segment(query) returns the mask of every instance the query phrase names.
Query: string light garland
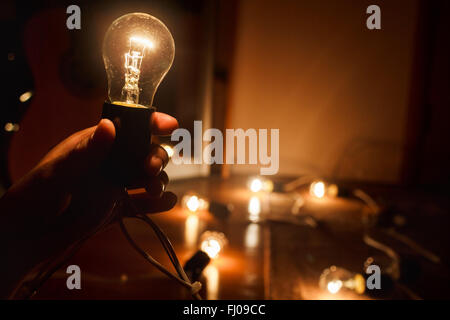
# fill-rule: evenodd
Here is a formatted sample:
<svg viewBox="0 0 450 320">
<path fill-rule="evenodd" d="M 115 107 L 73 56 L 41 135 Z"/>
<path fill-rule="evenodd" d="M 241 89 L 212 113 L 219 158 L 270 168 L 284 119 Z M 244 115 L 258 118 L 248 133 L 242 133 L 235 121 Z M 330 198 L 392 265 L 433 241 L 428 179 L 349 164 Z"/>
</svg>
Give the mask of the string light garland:
<svg viewBox="0 0 450 320">
<path fill-rule="evenodd" d="M 212 260 L 218 258 L 219 254 L 223 249 L 227 245 L 228 241 L 226 237 L 223 233 L 214 231 L 205 231 L 200 238 L 200 248 L 186 263 L 184 268 L 190 276 L 192 280 L 196 281 L 200 276 L 203 271 L 210 262 Z"/>
</svg>

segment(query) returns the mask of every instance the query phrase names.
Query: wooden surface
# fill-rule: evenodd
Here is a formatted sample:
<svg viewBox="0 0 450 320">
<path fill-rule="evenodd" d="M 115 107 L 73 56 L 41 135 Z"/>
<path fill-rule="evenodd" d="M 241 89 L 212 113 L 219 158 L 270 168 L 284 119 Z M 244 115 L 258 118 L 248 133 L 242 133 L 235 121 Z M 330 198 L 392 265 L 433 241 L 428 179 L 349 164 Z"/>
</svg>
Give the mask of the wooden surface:
<svg viewBox="0 0 450 320">
<path fill-rule="evenodd" d="M 306 202 L 297 216 L 290 213 L 293 202 L 291 195 L 278 193 L 259 194 L 262 209 L 258 223 L 249 221 L 248 203 L 253 194 L 247 189 L 247 178 L 239 177 L 224 181 L 217 178 L 188 180 L 171 183 L 168 188 L 180 197 L 187 192 L 193 191 L 209 199 L 232 204 L 234 208 L 230 217 L 225 220 L 219 220 L 206 211 L 194 216 L 188 215 L 185 209 L 178 206 L 168 212 L 152 216 L 170 238 L 183 265 L 198 249 L 198 238 L 205 230 L 216 230 L 225 233 L 229 242 L 219 257 L 210 264 L 204 272 L 202 296 L 211 299 L 372 299 L 367 295 L 359 295 L 343 291 L 333 296 L 318 287 L 319 276 L 325 268 L 336 265 L 362 274 L 364 261 L 371 255 L 382 269 L 389 265 L 389 260 L 384 253 L 367 246 L 363 241 L 362 204 L 355 201 L 343 199 L 309 199 L 305 196 Z M 183 288 L 159 272 L 134 251 L 121 233 L 118 225 L 113 225 L 88 241 L 74 257 L 43 286 L 33 299 L 189 299 L 188 295 Z M 447 288 L 449 283 L 447 269 L 441 264 L 434 264 L 415 254 L 414 258 L 421 266 L 420 276 L 393 289 L 384 298 L 410 299 L 416 295 L 423 298 L 448 297 Z M 151 230 L 141 222 L 129 219 L 127 225 L 132 236 L 159 261 L 170 267 L 169 261 Z M 67 290 L 65 268 L 72 263 L 80 266 L 82 274 L 82 290 Z M 386 199 L 394 198 L 401 199 L 397 192 L 384 188 L 380 193 Z M 446 245 L 437 248 L 433 239 L 427 248 L 434 249 L 445 259 Z M 429 231 L 424 224 L 422 230 Z"/>
</svg>

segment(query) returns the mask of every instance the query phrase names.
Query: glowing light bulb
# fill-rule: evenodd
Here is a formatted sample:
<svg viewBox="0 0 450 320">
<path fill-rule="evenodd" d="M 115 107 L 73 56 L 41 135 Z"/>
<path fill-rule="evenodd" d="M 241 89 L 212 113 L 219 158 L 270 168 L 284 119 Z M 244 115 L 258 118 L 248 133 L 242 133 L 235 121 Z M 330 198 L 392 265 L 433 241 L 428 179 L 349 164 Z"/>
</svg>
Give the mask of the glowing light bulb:
<svg viewBox="0 0 450 320">
<path fill-rule="evenodd" d="M 206 200 L 201 198 L 197 195 L 193 194 L 188 194 L 182 197 L 181 203 L 182 207 L 188 209 L 190 212 L 195 213 L 200 210 L 207 210 L 209 207 L 209 202 Z"/>
<path fill-rule="evenodd" d="M 327 287 L 328 291 L 333 294 L 335 294 L 341 289 L 342 285 L 342 281 L 340 280 L 335 280 L 328 282 Z"/>
<path fill-rule="evenodd" d="M 274 187 L 274 186 L 272 181 L 268 179 L 258 178 L 254 178 L 249 181 L 248 186 L 251 191 L 256 193 L 261 191 L 268 192 L 272 192 Z"/>
<path fill-rule="evenodd" d="M 262 190 L 263 184 L 261 180 L 257 178 L 256 178 L 252 180 L 250 184 L 250 190 L 253 192 L 258 192 Z"/>
<path fill-rule="evenodd" d="M 7 132 L 15 132 L 19 131 L 20 127 L 19 124 L 9 122 L 5 124 L 4 129 Z"/>
<path fill-rule="evenodd" d="M 170 68 L 174 59 L 175 47 L 171 33 L 161 21 L 151 15 L 143 13 L 131 13 L 116 19 L 109 28 L 105 36 L 103 44 L 103 58 L 108 79 L 108 95 L 111 103 L 120 105 L 152 107 L 153 98 L 160 83 Z"/>
<path fill-rule="evenodd" d="M 330 197 L 334 197 L 338 196 L 339 190 L 338 186 L 335 184 L 328 184 L 323 181 L 319 180 L 311 183 L 310 188 L 310 194 L 314 197 L 320 199 L 324 198 L 325 196 Z"/>
<path fill-rule="evenodd" d="M 312 183 L 310 187 L 310 194 L 315 197 L 320 199 L 324 197 L 325 195 L 325 183 L 322 181 L 316 181 Z"/>
<path fill-rule="evenodd" d="M 146 13 L 130 13 L 116 19 L 107 30 L 103 43 L 103 58 L 108 80 L 108 99 L 103 103 L 102 118 L 112 120 L 116 130 L 116 137 L 114 145 L 105 165 L 105 170 L 112 173 L 115 180 L 125 187 L 132 187 L 142 174 L 142 163 L 148 155 L 152 139 L 151 119 L 155 109 L 152 105 L 155 93 L 160 83 L 172 65 L 175 50 L 174 41 L 171 34 L 165 25 L 158 19 Z"/>
<path fill-rule="evenodd" d="M 219 232 L 209 231 L 207 231 L 201 235 L 201 243 L 200 247 L 201 251 L 205 252 L 211 259 L 217 258 L 219 254 L 227 242 L 227 240 L 224 234 Z"/>
<path fill-rule="evenodd" d="M 197 211 L 199 207 L 199 200 L 197 196 L 193 196 L 191 197 L 190 197 L 186 204 L 189 210 L 193 212 Z"/>
<path fill-rule="evenodd" d="M 326 290 L 332 294 L 336 294 L 344 289 L 352 291 L 358 294 L 363 294 L 365 290 L 366 283 L 362 275 L 357 273 L 352 272 L 346 269 L 334 266 L 332 266 L 324 270 L 320 276 L 319 285 L 321 288 Z"/>
</svg>

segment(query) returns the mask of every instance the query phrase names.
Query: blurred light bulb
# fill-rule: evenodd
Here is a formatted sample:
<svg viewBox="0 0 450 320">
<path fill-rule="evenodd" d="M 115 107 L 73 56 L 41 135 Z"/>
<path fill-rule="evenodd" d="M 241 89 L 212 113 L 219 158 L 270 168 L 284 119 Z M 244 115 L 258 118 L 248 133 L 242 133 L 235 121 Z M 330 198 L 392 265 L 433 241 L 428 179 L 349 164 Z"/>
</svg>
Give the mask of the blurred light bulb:
<svg viewBox="0 0 450 320">
<path fill-rule="evenodd" d="M 220 252 L 226 244 L 227 240 L 224 234 L 219 232 L 210 231 L 206 231 L 206 232 L 202 234 L 201 239 L 200 249 L 204 252 L 212 259 L 217 258 Z"/>
<path fill-rule="evenodd" d="M 325 195 L 325 183 L 322 181 L 316 181 L 312 183 L 310 187 L 310 194 L 315 197 L 321 199 L 319 198 L 323 198 Z"/>
<path fill-rule="evenodd" d="M 261 180 L 257 178 L 256 178 L 252 180 L 250 184 L 250 190 L 253 192 L 258 192 L 262 190 L 263 184 Z"/>
<path fill-rule="evenodd" d="M 173 156 L 174 152 L 174 151 L 173 147 L 167 144 L 161 144 L 161 147 L 163 147 L 167 153 L 169 158 L 169 159 Z"/>
<path fill-rule="evenodd" d="M 194 196 L 190 197 L 186 204 L 189 210 L 193 212 L 197 211 L 200 205 L 200 204 L 199 200 L 197 196 Z"/>
<path fill-rule="evenodd" d="M 116 19 L 109 28 L 105 36 L 103 44 L 103 58 L 108 79 L 108 95 L 111 103 L 132 106 L 151 107 L 155 93 L 160 83 L 172 65 L 175 49 L 174 41 L 170 32 L 162 22 L 153 16 L 143 13 L 131 13 Z"/>
<path fill-rule="evenodd" d="M 319 180 L 311 183 L 310 188 L 310 194 L 314 197 L 320 199 L 326 197 L 324 196 L 330 197 L 334 197 L 338 196 L 339 190 L 338 186 L 335 184 L 328 184 L 323 181 Z"/>
<path fill-rule="evenodd" d="M 19 131 L 20 127 L 19 124 L 15 123 L 14 123 L 9 122 L 5 124 L 4 129 L 7 132 L 15 132 Z"/>
<path fill-rule="evenodd" d="M 332 266 L 324 270 L 320 276 L 319 285 L 321 288 L 326 290 L 332 294 L 335 294 L 344 289 L 350 290 L 355 292 L 358 294 L 363 294 L 365 290 L 366 283 L 364 278 L 361 274 L 355 273 L 340 267 Z"/>
<path fill-rule="evenodd" d="M 248 186 L 251 191 L 256 193 L 261 191 L 268 192 L 272 192 L 274 187 L 274 185 L 272 181 L 268 179 L 258 178 L 254 178 L 249 181 Z"/>
<path fill-rule="evenodd" d="M 328 291 L 333 294 L 335 294 L 341 289 L 342 285 L 342 281 L 340 280 L 335 280 L 328 282 L 327 287 Z"/>
<path fill-rule="evenodd" d="M 181 204 L 182 207 L 189 210 L 190 212 L 195 213 L 198 211 L 203 210 L 207 210 L 209 207 L 209 202 L 195 194 L 190 193 L 192 194 L 187 194 L 182 197 Z"/>
</svg>

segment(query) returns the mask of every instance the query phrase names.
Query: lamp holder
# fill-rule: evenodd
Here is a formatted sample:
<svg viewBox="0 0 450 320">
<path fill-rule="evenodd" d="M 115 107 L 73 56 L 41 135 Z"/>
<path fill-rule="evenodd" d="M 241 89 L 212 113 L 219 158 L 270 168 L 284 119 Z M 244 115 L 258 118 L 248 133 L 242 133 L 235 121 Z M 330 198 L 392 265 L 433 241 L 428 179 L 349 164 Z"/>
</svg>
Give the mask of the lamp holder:
<svg viewBox="0 0 450 320">
<path fill-rule="evenodd" d="M 112 103 L 106 101 L 103 105 L 102 117 L 111 120 L 115 126 L 116 134 L 114 144 L 106 162 L 105 172 L 114 182 L 126 187 L 133 187 L 139 182 L 138 178 L 144 174 L 144 166 L 145 160 L 150 150 L 152 133 L 151 126 L 151 117 L 156 108 L 150 107 Z"/>
</svg>

